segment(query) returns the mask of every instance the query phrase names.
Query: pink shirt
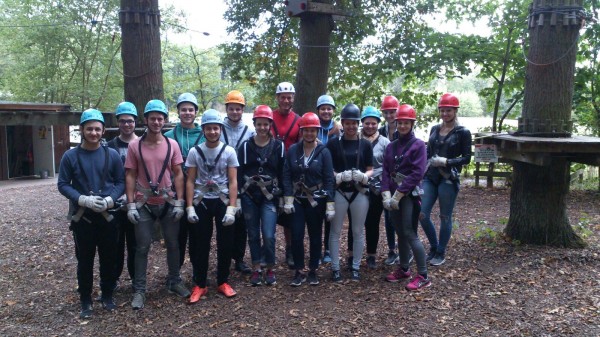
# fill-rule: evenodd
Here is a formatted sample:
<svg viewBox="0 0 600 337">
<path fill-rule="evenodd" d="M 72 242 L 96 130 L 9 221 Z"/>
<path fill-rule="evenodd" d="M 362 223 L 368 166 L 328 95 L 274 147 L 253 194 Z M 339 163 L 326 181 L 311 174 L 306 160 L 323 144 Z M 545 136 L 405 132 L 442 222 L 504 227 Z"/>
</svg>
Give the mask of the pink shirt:
<svg viewBox="0 0 600 337">
<path fill-rule="evenodd" d="M 141 147 L 146 167 L 153 183 L 155 183 L 159 176 L 164 163 L 168 148 L 167 144 L 164 140 L 155 148 L 151 148 L 143 142 Z M 130 142 L 128 148 L 128 154 L 125 163 L 125 169 L 137 169 L 137 183 L 144 188 L 150 188 L 140 155 L 138 148 L 141 137 Z M 170 188 L 172 184 L 171 173 L 171 168 L 176 165 L 183 164 L 183 158 L 177 142 L 172 139 L 164 137 L 171 145 L 171 153 L 170 160 L 162 179 L 158 184 L 158 189 Z M 152 197 L 148 198 L 147 203 L 153 205 L 159 205 L 164 203 L 165 201 L 161 194 L 161 196 Z M 142 193 L 136 192 L 136 201 L 142 197 Z"/>
</svg>

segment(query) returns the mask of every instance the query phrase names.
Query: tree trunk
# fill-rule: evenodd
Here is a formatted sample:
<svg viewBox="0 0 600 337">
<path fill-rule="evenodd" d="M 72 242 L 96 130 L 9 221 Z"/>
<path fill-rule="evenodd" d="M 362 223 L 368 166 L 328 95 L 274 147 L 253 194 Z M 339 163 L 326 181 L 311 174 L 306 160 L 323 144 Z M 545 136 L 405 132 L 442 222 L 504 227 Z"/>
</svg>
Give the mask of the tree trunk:
<svg viewBox="0 0 600 337">
<path fill-rule="evenodd" d="M 296 82 L 296 92 L 294 105 L 294 109 L 297 113 L 302 114 L 306 112 L 316 112 L 316 102 L 319 96 L 325 94 L 327 90 L 329 63 L 330 38 L 333 27 L 333 22 L 330 15 L 315 13 L 310 12 L 301 16 L 300 31 L 300 41 Z M 325 3 L 331 3 L 331 1 L 318 1 Z"/>
<path fill-rule="evenodd" d="M 136 0 L 121 0 L 120 23 L 122 31 L 122 45 L 121 52 L 123 64 L 124 88 L 124 99 L 135 104 L 139 116 L 143 118 L 143 111 L 147 102 L 152 99 L 159 99 L 164 101 L 161 55 L 160 26 L 160 13 L 157 0 L 140 1 Z"/>
<path fill-rule="evenodd" d="M 551 131 L 550 124 L 559 125 L 555 128 L 567 130 L 571 116 L 571 111 L 577 43 L 581 21 L 567 14 L 549 13 L 548 8 L 558 10 L 565 6 L 563 0 L 535 0 L 530 11 L 532 15 L 529 22 L 530 33 L 524 102 L 522 116 L 532 127 L 523 134 L 535 136 L 547 135 Z M 525 243 L 547 245 L 562 247 L 582 247 L 584 243 L 571 228 L 566 212 L 566 199 L 569 189 L 569 162 L 553 156 L 549 166 L 538 166 L 522 162 L 515 162 L 511 190 L 510 217 L 505 231 L 510 238 Z M 581 0 L 576 0 L 572 6 L 581 6 Z M 538 11 L 543 7 L 547 8 L 545 12 Z"/>
</svg>

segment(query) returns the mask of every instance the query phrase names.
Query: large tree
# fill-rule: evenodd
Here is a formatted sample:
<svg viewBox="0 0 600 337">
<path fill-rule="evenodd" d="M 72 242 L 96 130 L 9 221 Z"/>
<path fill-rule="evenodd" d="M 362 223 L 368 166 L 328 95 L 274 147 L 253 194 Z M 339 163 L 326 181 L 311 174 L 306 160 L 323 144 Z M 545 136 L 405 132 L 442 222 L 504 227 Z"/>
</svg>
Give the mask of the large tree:
<svg viewBox="0 0 600 337">
<path fill-rule="evenodd" d="M 525 92 L 522 117 L 529 125 L 549 121 L 559 126 L 566 126 L 571 118 L 571 113 L 577 44 L 581 22 L 580 0 L 576 0 L 572 7 L 566 6 L 563 1 L 557 0 L 548 1 L 535 0 L 527 23 L 529 27 L 529 45 Z M 563 158 L 553 156 L 547 165 L 541 166 L 519 161 L 514 161 L 513 182 L 511 190 L 510 215 L 506 230 L 507 236 L 520 242 L 565 247 L 581 247 L 584 243 L 574 232 L 569 223 L 566 210 L 566 198 L 569 188 L 569 163 Z M 532 128 L 519 130 L 526 135 L 540 136 L 547 135 L 548 131 Z"/>
</svg>

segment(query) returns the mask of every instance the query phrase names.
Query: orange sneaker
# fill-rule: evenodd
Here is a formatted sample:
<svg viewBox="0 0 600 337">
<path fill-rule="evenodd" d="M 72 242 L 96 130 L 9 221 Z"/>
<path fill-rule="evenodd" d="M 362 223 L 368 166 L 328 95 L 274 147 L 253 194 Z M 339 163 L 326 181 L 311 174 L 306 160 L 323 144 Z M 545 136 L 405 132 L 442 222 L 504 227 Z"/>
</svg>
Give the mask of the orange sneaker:
<svg viewBox="0 0 600 337">
<path fill-rule="evenodd" d="M 191 296 L 189 298 L 189 304 L 194 304 L 200 301 L 201 297 L 205 296 L 209 292 L 208 291 L 207 287 L 201 288 L 198 286 L 194 286 L 192 290 Z"/>
<path fill-rule="evenodd" d="M 218 292 L 229 298 L 232 297 L 236 296 L 237 293 L 236 292 L 228 283 L 224 283 L 217 287 Z"/>
</svg>

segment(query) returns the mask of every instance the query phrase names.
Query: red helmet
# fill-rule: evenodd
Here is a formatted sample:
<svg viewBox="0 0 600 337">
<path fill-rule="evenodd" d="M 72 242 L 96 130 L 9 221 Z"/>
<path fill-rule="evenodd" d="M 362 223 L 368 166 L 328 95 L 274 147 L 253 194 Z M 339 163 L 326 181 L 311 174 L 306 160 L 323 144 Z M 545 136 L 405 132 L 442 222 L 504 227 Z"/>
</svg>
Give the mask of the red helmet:
<svg viewBox="0 0 600 337">
<path fill-rule="evenodd" d="M 458 98 L 453 94 L 449 93 L 444 93 L 439 100 L 438 104 L 438 108 L 445 107 L 459 108 L 460 107 Z"/>
<path fill-rule="evenodd" d="M 380 110 L 391 110 L 396 109 L 399 107 L 399 103 L 398 99 L 395 96 L 389 95 L 383 98 Z"/>
<path fill-rule="evenodd" d="M 255 109 L 252 117 L 253 121 L 257 118 L 266 118 L 272 121 L 273 121 L 273 114 L 272 110 L 269 106 L 265 105 L 260 105 L 255 108 Z"/>
<path fill-rule="evenodd" d="M 416 120 L 416 111 L 411 105 L 405 104 L 398 106 L 397 112 L 395 118 L 395 120 Z"/>
<path fill-rule="evenodd" d="M 314 112 L 306 112 L 301 118 L 299 122 L 299 127 L 300 129 L 312 127 L 320 128 L 321 127 L 319 118 L 318 117 Z"/>
</svg>

